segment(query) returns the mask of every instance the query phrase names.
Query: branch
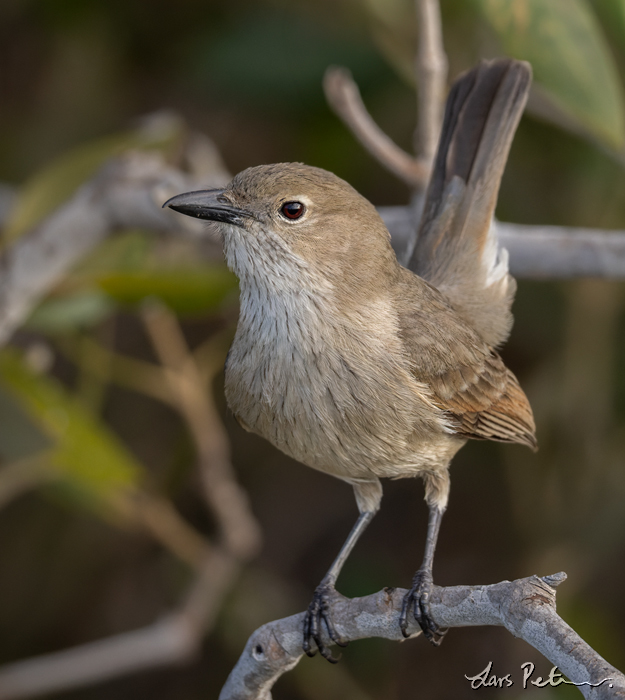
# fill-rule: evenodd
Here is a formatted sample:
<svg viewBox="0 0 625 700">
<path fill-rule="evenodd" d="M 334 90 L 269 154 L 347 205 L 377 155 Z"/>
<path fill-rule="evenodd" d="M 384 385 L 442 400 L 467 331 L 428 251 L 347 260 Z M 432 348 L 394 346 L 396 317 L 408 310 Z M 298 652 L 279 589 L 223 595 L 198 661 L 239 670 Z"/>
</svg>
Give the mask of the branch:
<svg viewBox="0 0 625 700">
<path fill-rule="evenodd" d="M 418 21 L 418 49 L 415 69 L 418 86 L 418 121 L 415 136 L 415 151 L 418 155 L 418 159 L 429 175 L 433 165 L 443 118 L 448 62 L 443 43 L 439 0 L 416 0 L 416 9 Z"/>
<path fill-rule="evenodd" d="M 126 228 L 143 228 L 155 231 L 186 230 L 197 233 L 203 231 L 202 224 L 191 219 L 186 221 L 161 208 L 163 201 L 174 194 L 208 184 L 205 174 L 201 183 L 193 176 L 168 166 L 160 156 L 152 153 L 132 152 L 110 161 L 63 205 L 0 254 L 0 345 L 5 343 L 34 307 L 67 271 L 89 251 L 113 232 Z M 220 182 L 225 181 L 223 170 L 213 174 Z"/>
<path fill-rule="evenodd" d="M 584 696 L 595 700 L 625 698 L 625 676 L 603 659 L 570 628 L 556 613 L 554 588 L 567 577 L 563 573 L 541 578 L 533 577 L 486 586 L 435 587 L 431 601 L 432 618 L 442 627 L 493 625 L 503 626 L 515 636 L 523 639 L 543 654 L 563 673 L 576 683 L 600 683 L 606 679 L 614 679 L 593 689 L 587 685 L 579 687 Z M 265 624 L 253 633 L 221 692 L 218 700 L 271 700 L 271 689 L 280 676 L 294 667 L 303 656 L 301 647 L 304 613 Z M 406 589 L 387 588 L 379 592 L 362 598 L 348 599 L 336 593 L 331 606 L 332 621 L 344 641 L 375 637 L 398 641 L 403 639 L 399 626 L 399 616 Z M 420 633 L 414 620 L 409 631 L 414 635 Z M 331 646 L 332 640 L 325 634 L 324 643 Z"/>
<path fill-rule="evenodd" d="M 552 279 L 568 279 L 578 277 L 594 277 L 610 279 L 625 279 L 625 231 L 517 224 L 495 221 L 500 246 L 508 251 L 510 272 L 517 278 Z M 400 261 L 404 260 L 410 239 L 416 229 L 415 214 L 411 206 L 398 207 L 380 207 L 378 210 L 391 234 L 391 241 Z"/>
<path fill-rule="evenodd" d="M 343 68 L 329 68 L 324 77 L 323 85 L 327 101 L 336 114 L 346 125 L 361 144 L 386 168 L 419 193 L 426 188 L 436 152 L 443 114 L 448 63 L 443 44 L 439 0 L 416 0 L 416 11 L 418 19 L 418 50 L 415 63 L 415 69 L 418 87 L 418 116 L 415 134 L 415 151 L 417 158 L 407 153 L 393 142 L 379 127 L 368 112 L 361 98 L 359 90 L 349 71 Z"/>
<path fill-rule="evenodd" d="M 199 570 L 186 599 L 176 612 L 144 628 L 87 644 L 0 667 L 0 700 L 14 700 L 82 686 L 167 664 L 181 663 L 193 657 L 214 620 L 243 563 L 255 555 L 260 543 L 260 529 L 249 507 L 247 496 L 236 481 L 230 460 L 228 440 L 210 393 L 206 389 L 206 378 L 189 350 L 176 318 L 162 307 L 153 304 L 144 311 L 143 319 L 163 366 L 159 368 L 135 361 L 121 364 L 128 371 L 140 369 L 143 379 L 156 378 L 158 371 L 165 380 L 169 389 L 151 394 L 178 408 L 189 427 L 198 453 L 204 500 L 214 515 L 221 534 L 221 542 L 216 545 L 208 543 L 185 523 L 167 501 L 140 497 L 135 503 L 136 513 L 153 534 Z M 209 347 L 203 347 L 202 357 L 215 373 L 221 365 L 222 357 L 213 346 L 212 362 Z"/>
<path fill-rule="evenodd" d="M 168 372 L 169 385 L 180 412 L 186 421 L 194 440 L 198 454 L 204 499 L 220 524 L 225 548 L 245 561 L 256 553 L 260 545 L 260 530 L 251 512 L 247 496 L 236 481 L 231 463 L 228 437 L 209 394 L 206 390 L 204 378 L 188 348 L 176 318 L 161 305 L 152 304 L 143 311 L 143 320 L 159 358 Z M 220 354 L 213 363 L 214 373 L 221 368 L 223 358 Z"/>
<path fill-rule="evenodd" d="M 334 111 L 344 122 L 364 148 L 370 152 L 381 164 L 411 187 L 415 189 L 425 189 L 429 176 L 429 166 L 417 160 L 394 143 L 379 127 L 368 112 L 361 98 L 359 90 L 349 71 L 343 68 L 331 67 L 326 71 L 323 82 L 324 91 L 329 104 Z"/>
<path fill-rule="evenodd" d="M 175 217 L 161 208 L 162 202 L 170 195 L 201 185 L 182 172 L 168 167 L 160 158 L 143 153 L 134 153 L 110 162 L 66 203 L 0 255 L 0 345 L 5 343 L 43 297 L 77 261 L 106 237 L 119 229 L 138 227 L 156 231 L 179 230 L 182 225 L 195 234 L 203 232 L 202 224 L 189 218 Z M 501 243 L 509 250 L 512 274 L 521 277 L 560 278 L 583 276 L 622 278 L 625 274 L 625 233 L 597 230 L 498 223 Z M 400 258 L 416 228 L 415 213 L 411 207 L 386 207 L 379 209 L 392 234 L 394 246 Z"/>
<path fill-rule="evenodd" d="M 231 557 L 217 550 L 205 562 L 185 601 L 179 610 L 143 628 L 72 648 L 10 664 L 0 668 L 0 700 L 17 700 L 76 688 L 122 676 L 139 671 L 187 661 L 196 653 L 206 632 L 220 608 L 224 596 L 238 573 L 240 565 Z"/>
</svg>

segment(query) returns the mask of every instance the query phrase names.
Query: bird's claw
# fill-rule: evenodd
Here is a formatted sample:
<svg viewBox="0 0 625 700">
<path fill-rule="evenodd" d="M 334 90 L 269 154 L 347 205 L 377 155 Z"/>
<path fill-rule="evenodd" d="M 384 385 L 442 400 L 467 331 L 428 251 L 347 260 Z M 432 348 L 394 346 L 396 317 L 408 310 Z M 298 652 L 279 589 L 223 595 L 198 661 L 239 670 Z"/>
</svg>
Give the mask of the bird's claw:
<svg viewBox="0 0 625 700">
<path fill-rule="evenodd" d="M 321 621 L 325 623 L 330 639 L 339 646 L 346 647 L 347 643 L 343 642 L 332 622 L 330 615 L 330 600 L 335 590 L 331 584 L 322 582 L 316 589 L 311 603 L 306 613 L 304 623 L 303 650 L 309 657 L 315 656 L 316 652 L 311 642 L 314 642 L 321 655 L 331 663 L 338 663 L 340 658 L 334 657 L 330 651 L 323 643 L 321 639 Z"/>
<path fill-rule="evenodd" d="M 431 617 L 430 600 L 433 584 L 432 574 L 428 570 L 419 569 L 413 579 L 413 585 L 404 598 L 400 618 L 400 628 L 404 637 L 408 638 L 411 635 L 407 632 L 408 624 L 408 616 L 412 607 L 415 619 L 429 642 L 435 646 L 439 646 L 448 630 L 438 626 Z"/>
</svg>

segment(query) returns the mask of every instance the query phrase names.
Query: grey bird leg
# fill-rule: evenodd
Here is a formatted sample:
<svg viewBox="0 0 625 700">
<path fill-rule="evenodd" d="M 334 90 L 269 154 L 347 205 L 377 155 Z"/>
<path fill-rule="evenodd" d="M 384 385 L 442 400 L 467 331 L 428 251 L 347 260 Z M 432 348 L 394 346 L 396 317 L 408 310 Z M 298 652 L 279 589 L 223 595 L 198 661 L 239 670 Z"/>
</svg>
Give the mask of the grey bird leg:
<svg viewBox="0 0 625 700">
<path fill-rule="evenodd" d="M 317 653 L 312 647 L 311 641 L 313 639 L 322 656 L 332 663 L 337 663 L 339 659 L 335 658 L 332 654 L 323 644 L 321 640 L 321 620 L 325 622 L 329 635 L 333 642 L 340 646 L 348 646 L 341 639 L 330 618 L 329 611 L 329 599 L 335 588 L 336 581 L 345 562 L 362 534 L 375 515 L 377 510 L 361 512 L 354 526 L 330 568 L 315 591 L 313 598 L 305 617 L 304 627 L 303 650 L 310 658 Z"/>
<path fill-rule="evenodd" d="M 435 550 L 443 514 L 445 509 L 435 505 L 429 505 L 429 516 L 424 557 L 421 566 L 414 576 L 412 587 L 404 598 L 400 620 L 400 627 L 404 637 L 410 637 L 407 631 L 409 610 L 414 605 L 414 616 L 425 636 L 435 647 L 440 645 L 447 631 L 439 627 L 431 618 L 430 605 L 430 598 L 433 585 L 432 567 Z"/>
</svg>

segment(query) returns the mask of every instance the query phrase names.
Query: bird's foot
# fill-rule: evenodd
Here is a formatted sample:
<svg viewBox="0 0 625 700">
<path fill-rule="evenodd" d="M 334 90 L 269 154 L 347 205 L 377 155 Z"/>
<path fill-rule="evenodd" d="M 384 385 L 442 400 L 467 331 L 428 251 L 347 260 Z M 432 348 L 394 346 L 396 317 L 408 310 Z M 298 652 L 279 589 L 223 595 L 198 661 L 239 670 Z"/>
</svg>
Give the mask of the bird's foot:
<svg viewBox="0 0 625 700">
<path fill-rule="evenodd" d="M 448 630 L 438 626 L 431 618 L 430 601 L 433 584 L 433 579 L 430 571 L 423 569 L 419 569 L 413 579 L 413 585 L 404 598 L 400 618 L 400 626 L 403 636 L 407 638 L 411 635 L 407 631 L 409 614 L 412 608 L 415 618 L 422 630 L 425 637 L 435 646 L 439 646 Z"/>
<path fill-rule="evenodd" d="M 316 654 L 312 641 L 316 645 L 321 655 L 331 663 L 338 663 L 339 659 L 334 657 L 330 651 L 323 643 L 321 639 L 321 623 L 324 622 L 331 640 L 339 646 L 346 647 L 347 643 L 342 641 L 332 622 L 330 615 L 330 601 L 335 591 L 334 586 L 326 581 L 322 581 L 315 591 L 312 601 L 306 613 L 304 624 L 303 649 L 306 654 L 311 657 Z"/>
</svg>

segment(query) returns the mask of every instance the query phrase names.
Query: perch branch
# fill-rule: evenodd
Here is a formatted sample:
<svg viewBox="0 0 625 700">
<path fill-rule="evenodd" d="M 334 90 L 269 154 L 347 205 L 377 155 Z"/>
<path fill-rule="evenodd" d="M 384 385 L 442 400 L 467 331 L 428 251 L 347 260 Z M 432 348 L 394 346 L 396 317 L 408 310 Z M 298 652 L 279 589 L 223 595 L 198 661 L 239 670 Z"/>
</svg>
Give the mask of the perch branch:
<svg viewBox="0 0 625 700">
<path fill-rule="evenodd" d="M 429 175 L 431 171 L 438 144 L 438 140 L 443 118 L 448 62 L 443 43 L 440 9 L 438 0 L 416 0 L 416 8 L 418 23 L 418 47 L 415 69 L 418 87 L 418 121 L 415 136 L 415 152 L 419 163 L 423 165 Z"/>
<path fill-rule="evenodd" d="M 554 588 L 566 578 L 563 573 L 541 578 L 533 577 L 486 586 L 435 587 L 431 602 L 432 618 L 441 627 L 492 625 L 503 626 L 515 636 L 523 639 L 547 657 L 564 674 L 576 683 L 602 684 L 593 688 L 586 684 L 579 688 L 585 697 L 594 700 L 625 698 L 625 676 L 603 659 L 570 628 L 556 613 Z M 295 666 L 303 655 L 301 648 L 304 612 L 293 616 L 265 624 L 253 633 L 221 692 L 218 700 L 271 700 L 271 689 L 280 676 Z M 403 639 L 399 626 L 399 615 L 406 590 L 388 588 L 363 598 L 348 599 L 336 593 L 331 604 L 331 615 L 337 631 L 345 641 L 376 637 L 399 641 Z M 418 635 L 418 625 L 413 620 L 410 632 Z M 325 634 L 324 644 L 331 645 L 333 641 Z"/>
</svg>

